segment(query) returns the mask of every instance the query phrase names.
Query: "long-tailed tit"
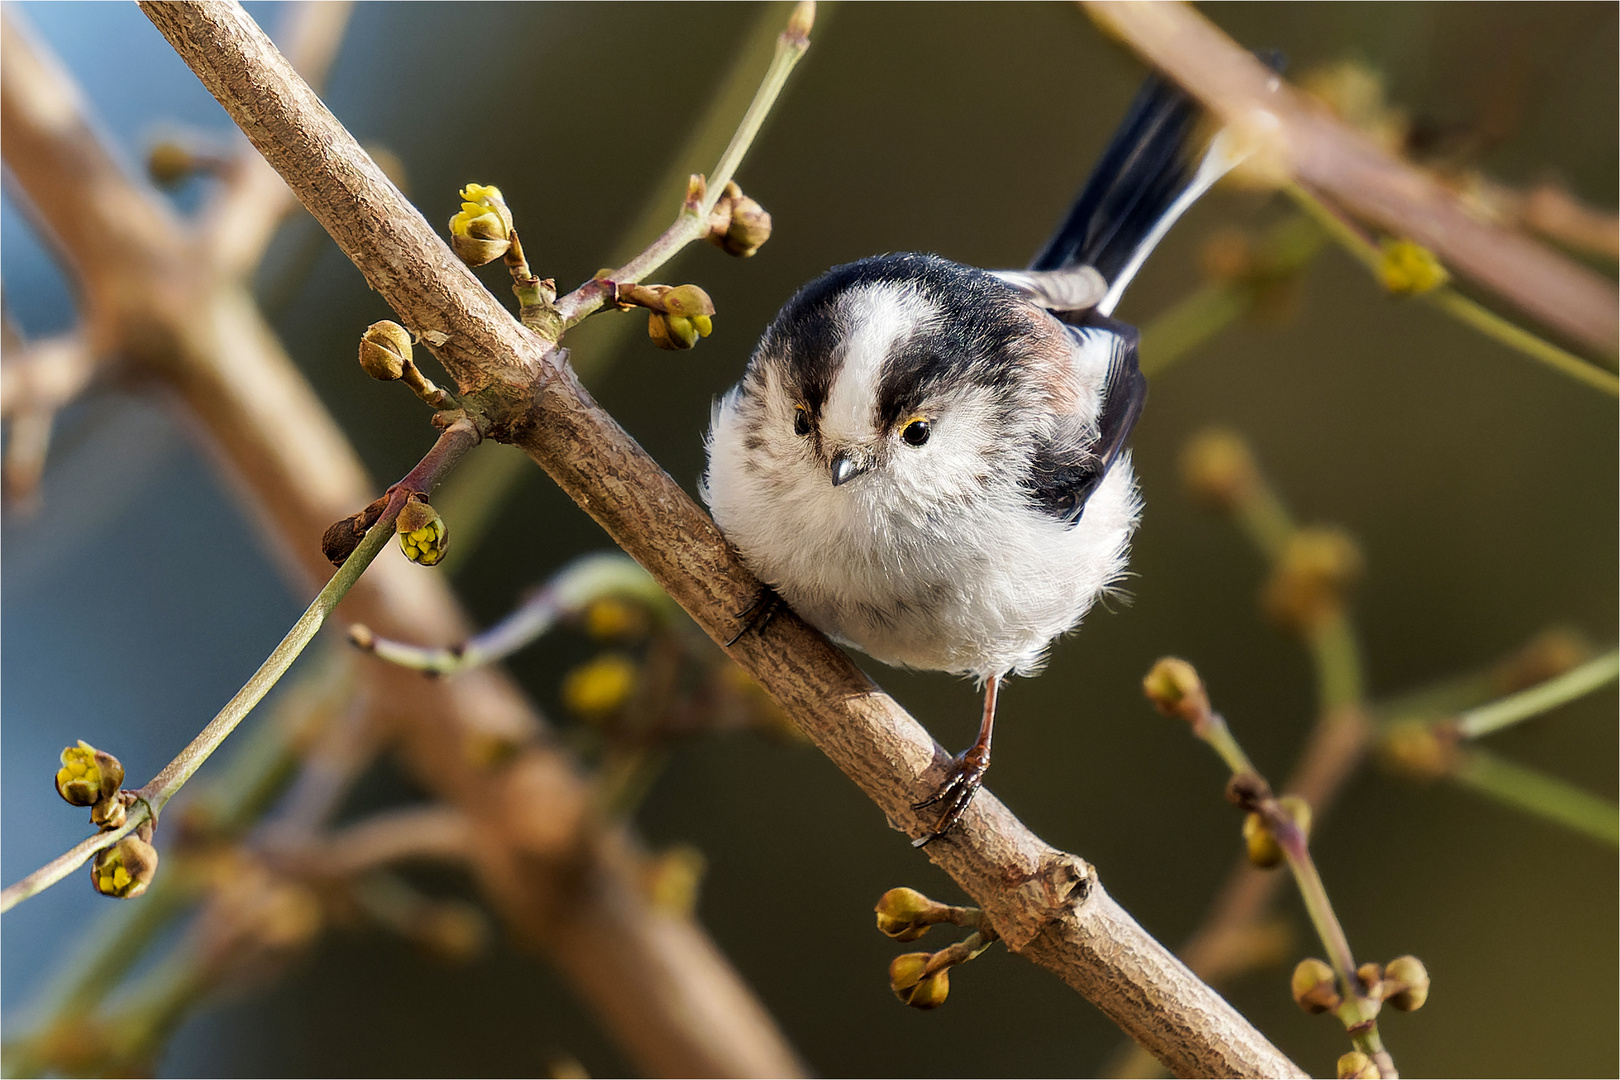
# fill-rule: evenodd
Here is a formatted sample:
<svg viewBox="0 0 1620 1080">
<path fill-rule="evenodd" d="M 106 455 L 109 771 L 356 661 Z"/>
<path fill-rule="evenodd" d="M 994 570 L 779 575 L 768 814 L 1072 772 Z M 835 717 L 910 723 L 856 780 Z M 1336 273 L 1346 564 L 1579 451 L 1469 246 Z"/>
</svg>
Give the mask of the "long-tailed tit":
<svg viewBox="0 0 1620 1080">
<path fill-rule="evenodd" d="M 1143 406 L 1147 386 L 1137 364 L 1137 330 L 1110 318 L 1123 290 L 1171 223 L 1230 166 L 1218 140 L 1199 158 L 1200 113 L 1181 90 L 1150 77 L 1065 220 L 1026 271 L 990 272 L 924 254 L 885 254 L 834 268 L 797 292 L 766 331 L 741 380 L 714 408 L 703 491 L 717 523 L 752 571 L 806 620 L 833 638 L 891 665 L 972 675 L 986 686 L 980 733 L 937 793 L 916 805 L 943 808 L 928 840 L 949 831 L 964 811 L 988 769 L 997 690 L 1005 676 L 1037 672 L 1053 639 L 1070 630 L 1122 576 L 1141 504 L 1125 443 Z"/>
</svg>

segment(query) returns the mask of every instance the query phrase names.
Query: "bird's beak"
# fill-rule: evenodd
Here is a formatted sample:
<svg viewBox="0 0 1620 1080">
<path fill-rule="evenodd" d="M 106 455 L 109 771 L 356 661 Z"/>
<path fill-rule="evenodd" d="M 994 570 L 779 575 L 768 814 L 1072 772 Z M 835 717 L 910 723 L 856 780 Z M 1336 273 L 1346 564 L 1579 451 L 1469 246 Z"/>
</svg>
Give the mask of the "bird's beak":
<svg viewBox="0 0 1620 1080">
<path fill-rule="evenodd" d="M 874 465 L 874 459 L 857 456 L 848 451 L 841 451 L 833 456 L 830 465 L 832 484 L 837 487 L 869 471 Z"/>
</svg>

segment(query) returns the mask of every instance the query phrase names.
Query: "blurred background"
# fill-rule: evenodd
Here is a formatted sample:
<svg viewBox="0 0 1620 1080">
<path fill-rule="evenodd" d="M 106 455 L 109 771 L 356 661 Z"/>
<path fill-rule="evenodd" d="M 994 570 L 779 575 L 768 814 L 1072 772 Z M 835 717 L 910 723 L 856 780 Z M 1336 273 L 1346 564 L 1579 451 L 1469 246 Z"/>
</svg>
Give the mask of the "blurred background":
<svg viewBox="0 0 1620 1080">
<path fill-rule="evenodd" d="M 1047 673 L 1004 693 L 991 788 L 1042 838 L 1095 862 L 1106 888 L 1160 940 L 1177 945 L 1196 929 L 1241 846 L 1215 755 L 1142 701 L 1139 680 L 1160 654 L 1190 658 L 1258 767 L 1279 782 L 1297 758 L 1317 708 L 1307 652 L 1260 610 L 1266 563 L 1232 523 L 1203 511 L 1183 492 L 1177 459 L 1192 434 L 1218 423 L 1246 436 L 1271 483 L 1302 522 L 1342 525 L 1358 541 L 1366 569 L 1351 612 L 1375 701 L 1489 665 L 1552 626 L 1608 648 L 1616 638 L 1616 403 L 1415 301 L 1389 298 L 1361 265 L 1331 243 L 1255 308 L 1157 373 L 1133 446 L 1147 506 L 1132 561 L 1131 598 L 1057 646 Z M 569 339 L 596 395 L 676 479 L 695 492 L 710 401 L 738 378 L 755 338 L 790 292 L 831 265 L 881 251 L 920 250 L 987 267 L 1023 266 L 1068 205 L 1145 71 L 1070 5 L 824 5 L 811 48 L 737 179 L 773 214 L 774 237 L 752 260 L 692 248 L 660 280 L 699 282 L 718 305 L 714 334 L 691 353 L 660 353 L 642 336 L 640 314 L 600 316 Z M 80 737 L 118 752 L 136 783 L 155 772 L 243 682 L 308 602 L 259 546 L 230 489 L 166 401 L 135 386 L 105 386 L 62 415 L 36 508 L 3 517 L 3 878 L 9 883 L 81 838 L 84 823 L 48 790 L 58 751 Z M 324 97 L 360 140 L 395 155 L 409 196 L 436 223 L 456 212 L 461 184 L 498 183 L 515 211 L 533 267 L 566 288 L 614 261 L 651 197 L 673 215 L 681 184 L 650 190 L 654 177 L 710 169 L 715 150 L 682 151 L 741 50 L 787 12 L 742 5 L 374 5 L 357 7 Z M 1078 1075 L 1102 1070 L 1122 1038 L 1098 1012 L 1045 971 L 995 949 L 955 974 L 949 1003 L 929 1014 L 896 1003 L 885 979 L 896 946 L 872 929 L 871 904 L 896 884 L 966 902 L 808 743 L 747 733 L 680 742 L 635 815 L 650 846 L 692 845 L 707 862 L 697 912 L 815 1071 L 829 1075 Z M 1358 958 L 1422 957 L 1435 983 L 1426 1009 L 1381 1025 L 1406 1075 L 1612 1075 L 1616 1069 L 1616 849 L 1446 782 L 1420 783 L 1366 764 L 1319 822 L 1313 849 Z M 1292 78 L 1350 60 L 1401 109 L 1425 155 L 1520 190 L 1551 179 L 1599 209 L 1616 206 L 1616 8 L 1609 4 L 1214 5 L 1205 12 L 1245 46 L 1286 51 Z M 365 925 L 328 932 L 289 970 L 190 1012 L 155 1066 L 162 1075 L 535 1075 L 570 1060 L 597 1076 L 624 1073 L 627 1063 L 544 965 L 501 940 L 475 961 L 447 965 Z M 433 440 L 418 402 L 372 383 L 353 362 L 358 333 L 391 312 L 311 221 L 296 217 L 270 251 L 259 289 L 279 333 L 382 486 L 410 469 Z M 133 5 L 21 3 L 21 13 L 74 73 L 133 173 L 165 132 L 201 129 L 229 144 L 230 122 Z M 605 537 L 537 468 L 519 469 L 480 543 L 449 570 L 470 612 L 487 624 L 573 556 L 605 548 Z M 1148 265 L 1119 313 L 1144 326 L 1211 282 L 1238 229 L 1255 238 L 1295 213 L 1279 195 L 1218 191 L 1190 213 Z M 1616 794 L 1616 697 L 1612 686 L 1491 739 L 1491 749 L 1612 801 Z M 95 919 L 112 907 L 75 877 L 0 923 L 8 1032 Z M 1235 1005 L 1306 1069 L 1327 1074 L 1348 1040 L 1332 1019 L 1302 1015 L 1287 994 L 1293 960 L 1320 953 L 1291 888 L 1276 906 L 1295 930 L 1286 958 L 1227 987 Z M 72 327 L 74 298 L 8 185 L 0 228 L 7 313 L 32 337 Z M 861 662 L 949 748 L 970 742 L 980 700 L 968 683 Z M 573 726 L 558 684 L 598 648 L 577 632 L 550 639 L 507 664 L 557 724 Z M 349 816 L 416 797 L 408 779 L 381 765 L 350 796 Z M 181 208 L 196 207 L 211 181 L 199 177 L 171 192 Z M 474 896 L 465 880 L 425 873 L 423 888 Z M 279 6 L 248 5 L 273 33 Z M 484 279 L 509 297 L 499 264 Z M 474 458 L 470 477 L 502 471 Z"/>
</svg>

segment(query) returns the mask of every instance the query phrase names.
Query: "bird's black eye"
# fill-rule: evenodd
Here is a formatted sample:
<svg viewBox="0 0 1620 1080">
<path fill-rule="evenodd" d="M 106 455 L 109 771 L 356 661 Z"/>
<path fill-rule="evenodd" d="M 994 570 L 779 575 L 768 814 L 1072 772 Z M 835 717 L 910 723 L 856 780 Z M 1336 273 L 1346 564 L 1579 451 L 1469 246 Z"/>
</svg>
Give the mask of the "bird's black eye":
<svg viewBox="0 0 1620 1080">
<path fill-rule="evenodd" d="M 902 430 L 901 437 L 908 444 L 915 447 L 920 447 L 928 441 L 931 433 L 931 427 L 928 421 L 922 418 L 916 418 L 907 424 Z"/>
<path fill-rule="evenodd" d="M 794 427 L 794 433 L 799 436 L 807 436 L 811 430 L 811 420 L 808 410 L 802 406 L 797 406 L 795 410 Z"/>
</svg>

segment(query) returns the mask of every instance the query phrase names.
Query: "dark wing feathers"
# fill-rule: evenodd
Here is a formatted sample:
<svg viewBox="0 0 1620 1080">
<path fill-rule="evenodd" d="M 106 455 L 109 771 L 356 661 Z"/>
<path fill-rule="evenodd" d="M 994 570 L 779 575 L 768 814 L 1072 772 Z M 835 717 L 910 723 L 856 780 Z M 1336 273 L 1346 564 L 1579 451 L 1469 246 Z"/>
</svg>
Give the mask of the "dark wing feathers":
<svg viewBox="0 0 1620 1080">
<path fill-rule="evenodd" d="M 1109 335 L 1112 349 L 1103 386 L 1101 411 L 1093 424 L 1072 416 L 1057 416 L 1032 453 L 1025 486 L 1033 502 L 1046 513 L 1071 525 L 1081 520 L 1087 500 L 1121 454 L 1146 401 L 1147 383 L 1139 368 L 1137 354 L 1138 333 L 1134 327 L 1092 313 L 1070 332 L 1077 334 L 1104 332 Z"/>
</svg>

